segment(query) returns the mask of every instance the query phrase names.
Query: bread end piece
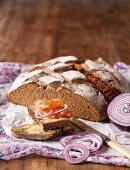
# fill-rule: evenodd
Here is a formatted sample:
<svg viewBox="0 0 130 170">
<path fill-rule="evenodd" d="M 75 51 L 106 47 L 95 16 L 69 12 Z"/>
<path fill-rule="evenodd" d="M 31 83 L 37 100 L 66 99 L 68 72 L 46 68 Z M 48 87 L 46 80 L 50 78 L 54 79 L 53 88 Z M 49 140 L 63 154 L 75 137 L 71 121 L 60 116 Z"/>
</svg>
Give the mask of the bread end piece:
<svg viewBox="0 0 130 170">
<path fill-rule="evenodd" d="M 72 126 L 61 129 L 53 130 L 44 131 L 39 125 L 35 124 L 26 124 L 28 125 L 23 125 L 16 127 L 12 127 L 12 129 L 11 130 L 13 135 L 18 138 L 23 138 L 31 140 L 44 140 L 42 141 L 54 138 L 65 134 L 69 134 L 73 132 L 74 131 L 74 127 Z"/>
</svg>

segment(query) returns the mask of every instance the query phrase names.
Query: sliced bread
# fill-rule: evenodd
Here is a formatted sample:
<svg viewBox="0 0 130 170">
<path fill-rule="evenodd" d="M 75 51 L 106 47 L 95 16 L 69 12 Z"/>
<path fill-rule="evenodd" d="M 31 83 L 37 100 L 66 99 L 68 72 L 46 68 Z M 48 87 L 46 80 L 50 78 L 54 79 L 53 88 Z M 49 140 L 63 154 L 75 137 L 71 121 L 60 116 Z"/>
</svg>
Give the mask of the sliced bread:
<svg viewBox="0 0 130 170">
<path fill-rule="evenodd" d="M 72 127 L 72 126 L 61 129 L 53 130 L 44 131 L 43 128 L 42 129 L 39 125 L 35 124 L 26 124 L 28 125 L 23 125 L 16 127 L 12 127 L 12 129 L 11 130 L 13 135 L 18 138 L 23 138 L 33 140 L 46 140 L 54 138 L 58 136 L 69 134 L 73 132 L 74 131 L 74 127 Z"/>
</svg>

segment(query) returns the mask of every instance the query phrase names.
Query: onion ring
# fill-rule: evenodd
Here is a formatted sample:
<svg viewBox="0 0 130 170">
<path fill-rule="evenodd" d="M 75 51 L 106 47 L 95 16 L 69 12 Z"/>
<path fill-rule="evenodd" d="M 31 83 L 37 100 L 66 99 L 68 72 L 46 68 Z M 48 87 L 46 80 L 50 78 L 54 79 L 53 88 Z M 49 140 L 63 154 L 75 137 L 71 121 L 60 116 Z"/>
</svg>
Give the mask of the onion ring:
<svg viewBox="0 0 130 170">
<path fill-rule="evenodd" d="M 76 135 L 67 136 L 61 139 L 60 142 L 63 146 L 66 146 L 70 144 L 83 144 L 89 149 L 91 153 L 99 151 L 99 148 L 100 150 L 103 144 L 103 141 L 101 137 L 95 134 L 86 134 L 82 133 L 84 134 Z"/>
<path fill-rule="evenodd" d="M 44 114 L 44 115 L 40 113 L 39 109 L 35 110 L 35 117 L 39 119 L 43 119 L 49 116 L 57 114 L 62 112 L 66 110 L 67 109 L 67 105 L 65 104 L 63 109 L 61 109 L 55 112 L 51 111 L 46 114 Z"/>
<path fill-rule="evenodd" d="M 63 152 L 63 156 L 66 161 L 72 164 L 76 164 L 80 163 L 84 161 L 89 157 L 90 153 L 89 149 L 84 145 L 80 144 L 69 144 L 71 145 L 67 145 L 64 149 Z M 77 151 L 81 153 L 80 155 L 75 153 Z M 72 152 L 72 151 L 76 151 L 74 152 Z M 69 153 L 71 152 L 71 154 Z"/>
<path fill-rule="evenodd" d="M 130 145 L 130 132 L 126 132 L 122 131 L 124 132 L 119 132 L 113 135 L 113 140 L 120 144 L 126 145 Z M 121 138 L 120 139 L 120 137 L 121 137 Z M 123 139 L 123 140 L 122 141 L 122 139 Z"/>
<path fill-rule="evenodd" d="M 108 116 L 111 121 L 117 125 L 119 125 L 119 126 L 127 128 L 130 127 L 130 93 L 124 93 L 122 94 L 121 94 L 113 99 L 109 105 L 107 110 Z"/>
</svg>

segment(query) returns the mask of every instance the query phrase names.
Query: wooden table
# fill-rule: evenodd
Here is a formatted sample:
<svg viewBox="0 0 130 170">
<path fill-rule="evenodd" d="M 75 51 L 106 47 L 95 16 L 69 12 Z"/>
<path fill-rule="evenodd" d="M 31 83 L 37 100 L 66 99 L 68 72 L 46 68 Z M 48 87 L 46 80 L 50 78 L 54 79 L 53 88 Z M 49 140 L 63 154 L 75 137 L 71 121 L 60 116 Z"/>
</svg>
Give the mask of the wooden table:
<svg viewBox="0 0 130 170">
<path fill-rule="evenodd" d="M 88 58 L 95 59 L 98 57 L 103 57 L 112 64 L 117 61 L 121 60 L 130 64 L 130 0 L 79 0 L 49 0 L 45 1 L 41 0 L 0 0 L 0 61 L 10 61 L 28 63 L 39 63 L 51 58 L 63 55 L 76 55 L 83 59 Z M 81 165 L 71 165 L 62 160 L 51 159 L 43 158 L 39 156 L 30 156 L 25 158 L 9 161 L 0 161 L 0 170 L 39 170 L 43 169 L 50 170 L 63 170 L 67 169 L 76 170 L 80 169 L 81 170 L 87 169 L 102 170 L 127 170 L 128 168 L 97 164 L 88 163 Z"/>
</svg>

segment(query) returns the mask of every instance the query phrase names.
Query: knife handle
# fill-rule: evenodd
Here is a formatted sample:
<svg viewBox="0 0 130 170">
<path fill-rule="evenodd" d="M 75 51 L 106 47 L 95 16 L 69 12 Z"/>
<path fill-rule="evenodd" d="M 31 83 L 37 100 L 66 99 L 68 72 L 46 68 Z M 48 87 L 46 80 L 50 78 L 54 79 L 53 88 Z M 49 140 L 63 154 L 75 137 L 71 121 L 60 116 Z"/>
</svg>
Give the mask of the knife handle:
<svg viewBox="0 0 130 170">
<path fill-rule="evenodd" d="M 108 146 L 109 146 L 115 150 L 116 151 L 120 153 L 130 159 L 130 150 L 129 150 L 123 146 L 113 141 L 110 141 L 106 142 Z"/>
<path fill-rule="evenodd" d="M 120 153 L 130 159 L 130 150 L 129 150 L 123 146 L 115 142 L 110 140 L 109 138 L 105 138 L 105 141 L 109 147 L 113 148 L 114 150 Z M 89 128 L 88 126 L 76 118 L 72 118 L 74 117 L 70 118 L 70 121 L 77 126 L 87 132 L 88 132 Z M 93 128 L 93 134 L 94 132 L 97 134 L 99 133 L 95 132 L 95 131 Z M 91 129 L 92 131 L 92 128 Z"/>
</svg>

